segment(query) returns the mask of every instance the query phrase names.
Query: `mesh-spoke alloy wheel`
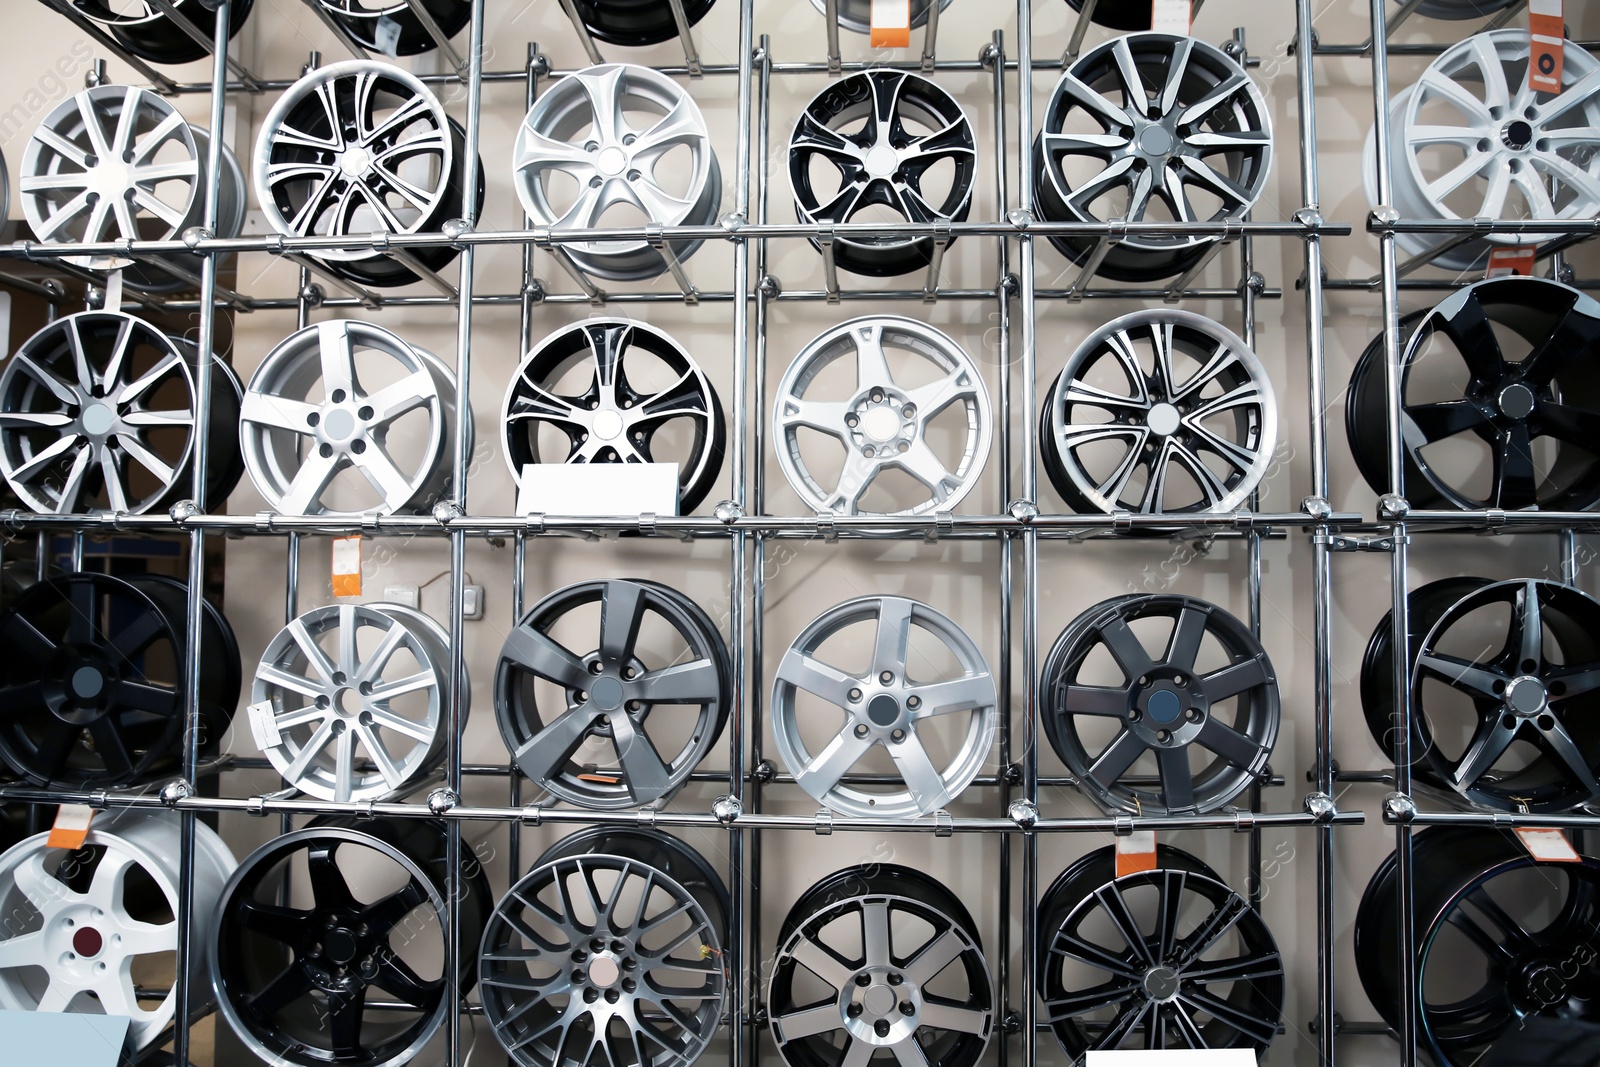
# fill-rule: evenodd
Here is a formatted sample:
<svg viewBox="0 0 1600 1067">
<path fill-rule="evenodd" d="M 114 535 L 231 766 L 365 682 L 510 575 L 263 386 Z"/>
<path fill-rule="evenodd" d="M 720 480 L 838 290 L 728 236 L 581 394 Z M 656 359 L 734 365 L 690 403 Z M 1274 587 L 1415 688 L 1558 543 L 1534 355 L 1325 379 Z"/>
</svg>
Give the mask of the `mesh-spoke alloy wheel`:
<svg viewBox="0 0 1600 1067">
<path fill-rule="evenodd" d="M 720 1024 L 729 977 L 722 957 L 728 937 L 728 892 L 713 868 L 679 839 L 658 831 L 594 827 L 563 839 L 544 853 L 498 904 L 483 935 L 479 964 L 484 1013 L 497 1039 L 519 1067 L 690 1067 L 707 1047 Z"/>
<path fill-rule="evenodd" d="M 437 44 L 412 8 L 412 0 L 316 0 L 356 41 L 370 51 L 391 52 L 398 56 L 408 56 L 434 50 Z M 447 38 L 452 38 L 471 22 L 471 0 L 421 0 L 420 5 L 434 21 Z M 380 33 L 393 44 L 386 48 L 379 44 Z"/>
<path fill-rule="evenodd" d="M 448 639 L 442 628 L 418 613 L 384 604 L 343 604 L 314 609 L 292 622 L 271 640 L 256 671 L 249 716 L 257 744 L 288 783 L 311 797 L 343 803 L 383 798 L 432 768 L 442 754 L 446 736 L 449 664 Z"/>
<path fill-rule="evenodd" d="M 868 35 L 871 27 L 871 0 L 839 0 L 837 7 L 839 25 L 849 31 Z M 926 24 L 933 0 L 909 0 L 910 27 L 919 29 Z M 811 0 L 818 13 L 826 13 L 825 0 Z M 938 0 L 941 14 L 948 8 L 952 0 Z"/>
<path fill-rule="evenodd" d="M 956 99 L 931 80 L 901 71 L 875 70 L 855 74 L 829 87 L 808 104 L 791 134 L 788 160 L 797 214 L 802 222 L 846 223 L 888 210 L 913 223 L 964 222 L 971 205 L 978 163 L 973 129 Z M 934 246 L 931 236 L 836 239 L 833 249 L 837 266 L 855 273 L 881 277 L 898 275 L 928 267 Z"/>
<path fill-rule="evenodd" d="M 731 706 L 731 672 L 725 646 L 714 622 L 690 598 L 654 581 L 604 580 L 573 584 L 549 595 L 526 614 L 503 645 L 495 682 L 496 712 L 503 737 L 520 771 L 541 788 L 570 803 L 593 809 L 616 809 L 654 803 L 675 794 L 720 735 Z"/>
<path fill-rule="evenodd" d="M 960 899 L 926 873 L 895 864 L 875 864 L 844 869 L 811 886 L 791 908 L 781 929 L 768 989 L 769 1028 L 788 1067 L 866 1067 L 880 1051 L 898 1063 L 923 1067 L 974 1067 L 981 1059 L 995 1024 L 993 986 L 976 927 Z"/>
<path fill-rule="evenodd" d="M 471 950 L 461 952 L 461 971 L 452 979 L 443 969 L 446 893 L 456 893 L 462 945 L 477 944 L 493 904 L 488 879 L 476 857 L 464 855 L 455 878 L 450 878 L 444 824 L 422 819 L 373 819 L 342 816 L 320 818 L 304 829 L 280 836 L 245 858 L 223 891 L 207 946 L 220 1013 L 251 1052 L 266 1062 L 314 1067 L 334 1063 L 356 1067 L 395 1067 L 412 1062 L 470 991 L 476 979 L 476 961 Z M 287 901 L 279 901 L 286 876 L 291 887 Z M 387 1003 L 376 1011 L 368 999 Z"/>
<path fill-rule="evenodd" d="M 36 513 L 124 512 L 138 514 L 162 510 L 178 500 L 195 497 L 191 475 L 198 352 L 187 341 L 170 338 L 125 312 L 81 312 L 57 320 L 26 341 L 0 370 L 0 471 L 24 505 Z M 204 503 L 218 506 L 232 490 L 241 472 L 236 436 L 242 391 L 230 367 L 213 359 L 209 482 Z"/>
<path fill-rule="evenodd" d="M 793 361 L 779 384 L 772 417 L 778 462 L 794 491 L 815 511 L 852 515 L 874 513 L 914 515 L 953 510 L 974 488 L 988 455 L 993 428 L 989 398 L 976 363 L 952 338 L 932 327 L 907 318 L 876 316 L 856 319 L 832 328 L 809 343 Z M 833 364 L 854 367 L 846 386 Z"/>
<path fill-rule="evenodd" d="M 1042 218 L 1050 221 L 1099 223 L 1121 218 L 1131 221 L 1216 221 L 1246 214 L 1264 192 L 1273 149 L 1268 108 L 1254 81 L 1224 52 L 1198 39 L 1151 32 L 1120 36 L 1087 52 L 1064 73 L 1045 108 L 1042 129 L 1034 144 L 1033 176 Z M 1125 237 L 1112 246 L 1099 269 L 1104 276 L 1123 281 L 1151 281 L 1182 273 L 1205 255 L 1212 237 Z M 1075 262 L 1083 263 L 1097 243 L 1094 237 L 1052 237 L 1050 241 Z"/>
<path fill-rule="evenodd" d="M 952 619 L 921 603 L 901 597 L 868 597 L 843 602 L 817 618 L 794 641 L 777 668 L 772 701 L 773 731 L 780 756 L 804 791 L 829 808 L 847 815 L 906 819 L 944 808 L 973 780 L 988 758 L 998 728 L 997 687 L 980 650 Z M 856 675 L 822 659 L 821 647 L 837 634 L 859 624 L 876 626 L 868 668 Z M 877 745 L 883 745 L 901 781 L 886 787 L 846 783 L 843 777 Z M 812 716 L 802 692 L 833 706 L 832 711 Z M 921 670 L 944 675 L 937 678 L 922 678 Z M 937 651 L 928 650 L 927 638 L 937 641 Z M 944 660 L 954 661 L 954 669 L 942 669 Z M 829 658 L 844 651 L 836 645 Z"/>
<path fill-rule="evenodd" d="M 1580 863 L 1536 861 L 1515 837 L 1499 829 L 1437 826 L 1424 829 L 1414 837 L 1415 949 L 1420 990 L 1419 1043 L 1438 1067 L 1469 1067 L 1482 1061 L 1500 1039 L 1518 1040 L 1530 1016 L 1600 1022 L 1600 956 L 1593 947 L 1600 941 L 1600 860 L 1586 853 Z M 1360 980 L 1374 1008 L 1392 1026 L 1399 1026 L 1397 1008 L 1401 1000 L 1396 958 L 1403 945 L 1397 909 L 1397 859 L 1392 853 L 1381 865 L 1363 895 L 1355 920 L 1355 959 Z"/>
<path fill-rule="evenodd" d="M 121 786 L 149 780 L 176 767 L 184 728 L 182 677 L 186 639 L 185 598 L 161 581 L 144 578 L 136 584 L 101 574 L 77 572 L 36 583 L 18 596 L 0 618 L 0 709 L 0 756 L 22 777 L 38 785 L 72 789 Z M 202 635 L 201 712 L 206 735 L 200 739 L 202 754 L 216 751 L 239 698 L 238 649 L 222 615 L 210 609 Z"/>
<path fill-rule="evenodd" d="M 673 80 L 649 68 L 628 64 L 608 64 L 577 71 L 550 84 L 522 121 L 513 156 L 514 181 L 525 211 L 534 222 L 560 229 L 602 228 L 610 224 L 605 216 L 626 217 L 628 226 L 636 225 L 641 213 L 649 223 L 666 226 L 714 224 L 721 204 L 722 180 L 705 121 L 692 96 Z M 661 250 L 644 241 L 595 241 L 564 245 L 574 262 L 590 274 L 613 280 L 648 280 L 669 269 Z M 700 242 L 672 242 L 673 253 L 681 261 L 693 253 Z"/>
<path fill-rule="evenodd" d="M 289 236 L 368 236 L 374 234 L 407 234 L 437 231 L 445 221 L 460 217 L 468 170 L 463 130 L 445 112 L 442 104 L 419 78 L 395 65 L 373 60 L 351 60 L 315 69 L 288 88 L 268 113 L 258 136 L 252 170 L 256 195 L 273 230 Z M 398 286 L 417 280 L 417 274 L 403 263 L 372 250 L 321 250 L 314 255 L 336 273 L 367 285 Z M 429 245 L 408 250 L 419 263 L 437 272 L 456 256 L 454 247 Z M 476 167 L 476 179 L 482 190 L 482 167 Z"/>
<path fill-rule="evenodd" d="M 715 389 L 695 360 L 667 334 L 641 322 L 601 317 L 559 329 L 534 346 L 511 381 L 503 406 L 505 455 L 514 480 L 522 484 L 525 465 L 543 462 L 674 462 L 678 465 L 680 511 L 692 512 L 715 484 L 727 445 L 726 420 Z"/>
<path fill-rule="evenodd" d="M 678 25 L 669 5 L 659 0 L 575 0 L 574 6 L 586 28 L 596 39 L 627 47 L 640 47 L 664 42 L 679 37 Z M 685 15 L 691 27 L 696 24 L 711 10 L 714 0 L 682 0 Z"/>
<path fill-rule="evenodd" d="M 449 487 L 452 475 L 448 456 L 457 417 L 470 417 L 470 409 L 459 412 L 453 371 L 440 360 L 381 328 L 358 320 L 329 320 L 295 332 L 265 357 L 246 389 L 239 425 L 245 465 L 253 483 L 274 510 L 285 515 L 391 514 L 426 510 Z"/>
<path fill-rule="evenodd" d="M 1528 218 L 1546 220 L 1585 220 L 1600 214 L 1600 135 L 1600 60 L 1570 42 L 1565 47 L 1560 94 L 1538 93 L 1527 84 L 1531 41 L 1526 30 L 1505 29 L 1475 35 L 1450 47 L 1429 66 L 1416 83 L 1397 94 L 1389 104 L 1392 132 L 1390 155 L 1396 208 L 1408 219 Z M 1518 234 L 1497 234 L 1448 249 L 1432 262 L 1458 272 L 1482 268 L 1492 244 L 1520 245 L 1531 239 Z M 1446 241 L 1444 235 L 1396 234 L 1396 241 L 1407 254 L 1419 254 Z M 1368 134 L 1364 172 L 1369 200 L 1376 204 L 1376 131 Z"/>
<path fill-rule="evenodd" d="M 23 211 L 35 238 L 51 244 L 126 240 L 170 240 L 204 221 L 206 189 L 215 183 L 220 193 L 217 236 L 231 237 L 240 233 L 246 201 L 242 173 L 228 146 L 222 145 L 222 172 L 212 176 L 207 169 L 210 133 L 187 124 L 167 99 L 150 90 L 106 83 L 83 91 L 62 102 L 45 117 L 25 146 L 18 187 Z M 174 290 L 186 284 L 153 264 L 116 256 L 73 256 L 65 262 L 94 271 L 124 270 L 128 284 L 144 290 Z M 191 256 L 173 262 L 198 273 L 200 260 Z"/>
<path fill-rule="evenodd" d="M 1079 1063 L 1088 1051 L 1142 1048 L 1155 1050 L 1245 1048 L 1261 1053 L 1276 1037 L 1285 997 L 1283 966 L 1274 940 L 1258 913 L 1200 860 L 1170 845 L 1159 845 L 1154 870 L 1117 877 L 1114 848 L 1100 849 L 1080 859 L 1055 881 L 1040 903 L 1038 982 L 1046 1020 L 1069 1057 Z"/>
<path fill-rule="evenodd" d="M 0 937 L 0 1009 L 117 1015 L 129 1017 L 128 1047 L 136 1051 L 150 1046 L 174 1020 L 178 984 L 173 979 L 178 944 L 179 816 L 165 811 L 127 809 L 99 815 L 80 849 L 48 848 L 46 833 L 28 838 L 0 855 L 0 902 L 6 917 Z M 237 865 L 230 850 L 210 827 L 196 822 L 192 898 L 195 916 L 212 915 L 224 883 Z M 199 1010 L 210 1000 L 209 975 L 202 955 L 191 955 L 188 982 L 191 1010 Z"/>
<path fill-rule="evenodd" d="M 1108 809 L 1144 814 L 1187 814 L 1217 811 L 1263 774 L 1277 735 L 1281 710 L 1273 670 L 1266 654 L 1247 627 L 1214 604 L 1177 594 L 1116 597 L 1087 611 L 1065 629 L 1046 659 L 1041 679 L 1043 725 L 1052 747 L 1078 780 L 1080 787 Z M 1153 790 L 1128 783 L 1129 772 L 1146 753 L 1152 755 L 1160 784 Z M 1165 630 L 1162 652 L 1150 654 L 1147 618 Z M 1100 669 L 1108 657 L 1114 668 Z"/>
<path fill-rule="evenodd" d="M 196 41 L 150 0 L 72 0 L 72 6 L 92 21 L 102 26 L 131 54 L 160 64 L 179 64 L 194 61 L 209 55 L 208 49 Z M 202 0 L 173 0 L 172 6 L 210 41 L 214 39 L 216 19 L 214 6 Z M 251 11 L 254 0 L 234 0 L 231 10 L 230 38 L 237 35 Z"/>
<path fill-rule="evenodd" d="M 1415 507 L 1446 504 L 1465 509 L 1587 510 L 1600 504 L 1600 385 L 1592 371 L 1600 349 L 1600 303 L 1570 287 L 1544 279 L 1508 278 L 1478 282 L 1453 294 L 1414 324 L 1403 354 L 1401 393 L 1406 495 Z M 1347 394 L 1346 423 L 1358 467 L 1377 493 L 1388 492 L 1386 433 L 1387 405 L 1383 347 L 1379 338 L 1359 360 Z"/>
<path fill-rule="evenodd" d="M 1099 329 L 1077 348 L 1049 391 L 1039 426 L 1044 469 L 1063 498 L 1078 512 L 1228 512 L 1246 506 L 1272 462 L 1277 436 L 1277 409 L 1271 382 L 1258 358 L 1239 337 L 1206 317 L 1183 311 L 1146 311 L 1124 316 Z"/>
</svg>

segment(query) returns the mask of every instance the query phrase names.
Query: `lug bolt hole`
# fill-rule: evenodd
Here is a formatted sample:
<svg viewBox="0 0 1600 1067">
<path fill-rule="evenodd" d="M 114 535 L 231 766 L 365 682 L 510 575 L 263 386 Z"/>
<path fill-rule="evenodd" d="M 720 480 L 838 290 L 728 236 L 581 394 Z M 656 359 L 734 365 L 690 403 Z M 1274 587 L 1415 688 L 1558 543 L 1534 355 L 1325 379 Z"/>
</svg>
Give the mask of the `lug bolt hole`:
<svg viewBox="0 0 1600 1067">
<path fill-rule="evenodd" d="M 1548 714 L 1538 716 L 1537 723 L 1540 729 L 1548 732 L 1555 729 L 1556 723 L 1553 716 Z"/>
<path fill-rule="evenodd" d="M 894 674 L 889 671 L 883 671 L 879 677 L 881 683 L 886 685 L 894 683 Z"/>
<path fill-rule="evenodd" d="M 863 695 L 862 691 L 858 688 L 853 688 L 849 690 L 848 697 L 852 702 L 857 702 L 861 700 Z"/>
<path fill-rule="evenodd" d="M 863 973 L 855 976 L 855 984 L 860 987 L 865 987 L 870 985 L 871 979 L 868 974 Z"/>
</svg>

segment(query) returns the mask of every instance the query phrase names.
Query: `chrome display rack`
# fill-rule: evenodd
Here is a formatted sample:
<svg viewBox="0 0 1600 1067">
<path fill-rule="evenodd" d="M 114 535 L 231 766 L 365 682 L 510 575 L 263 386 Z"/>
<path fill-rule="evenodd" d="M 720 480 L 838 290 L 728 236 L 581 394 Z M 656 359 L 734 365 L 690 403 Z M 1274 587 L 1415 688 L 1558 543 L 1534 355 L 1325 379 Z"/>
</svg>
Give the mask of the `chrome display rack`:
<svg viewBox="0 0 1600 1067">
<path fill-rule="evenodd" d="M 174 808 L 181 816 L 178 974 L 199 949 L 192 906 L 196 818 L 203 812 L 292 817 L 340 813 L 445 820 L 451 871 L 463 860 L 462 828 L 469 820 L 507 827 L 512 872 L 522 872 L 521 826 L 607 824 L 705 828 L 726 833 L 731 888 L 727 1067 L 758 1061 L 765 1021 L 757 966 L 766 946 L 760 926 L 762 838 L 768 833 L 991 834 L 998 840 L 1000 900 L 1023 902 L 1017 920 L 1002 918 L 991 954 L 1001 991 L 998 1061 L 1035 1067 L 1041 1029 L 1034 990 L 1041 834 L 1222 830 L 1248 838 L 1251 898 L 1260 900 L 1261 831 L 1308 830 L 1316 838 L 1317 1058 L 1334 1063 L 1335 971 L 1334 831 L 1364 819 L 1336 808 L 1332 739 L 1331 555 L 1344 530 L 1372 527 L 1361 515 L 1336 514 L 1329 504 L 1321 240 L 1353 231 L 1322 219 L 1317 175 L 1314 49 L 1297 52 L 1302 208 L 1286 219 L 1194 223 L 1045 223 L 1035 217 L 1031 181 L 1009 189 L 1008 148 L 1024 153 L 1033 138 L 1036 77 L 1053 77 L 1080 49 L 1096 0 L 1086 0 L 1064 57 L 1034 57 L 1032 0 L 1017 0 L 1015 43 L 997 29 L 975 59 L 940 58 L 936 2 L 912 61 L 870 66 L 990 76 L 996 218 L 947 224 L 770 223 L 771 87 L 775 77 L 837 75 L 868 67 L 841 57 L 835 0 L 828 0 L 817 34 L 823 60 L 784 63 L 755 31 L 754 0 L 739 2 L 737 65 L 703 63 L 679 0 L 670 0 L 684 41 L 684 65 L 658 68 L 672 77 L 736 77 L 738 137 L 733 207 L 716 226 L 479 231 L 476 189 L 468 184 L 462 218 L 436 233 L 370 238 L 215 237 L 216 190 L 209 191 L 204 226 L 173 240 L 58 246 L 24 241 L 0 248 L 0 259 L 27 261 L 72 277 L 63 256 L 117 255 L 145 262 L 183 252 L 199 256 L 198 300 L 162 302 L 163 309 L 196 313 L 200 350 L 212 350 L 219 312 L 293 308 L 304 327 L 315 309 L 437 307 L 455 315 L 457 395 L 469 397 L 474 309 L 517 305 L 526 348 L 541 304 L 731 304 L 733 343 L 731 497 L 701 516 L 581 518 L 468 514 L 465 498 L 471 446 L 463 419 L 454 445 L 452 493 L 428 514 L 347 520 L 205 513 L 185 502 L 164 515 L 0 515 L 10 532 L 71 533 L 78 565 L 84 537 L 119 532 L 186 538 L 190 552 L 186 713 L 197 724 L 205 547 L 211 537 L 271 537 L 285 542 L 285 617 L 298 615 L 302 539 L 342 535 L 443 539 L 449 548 L 450 726 L 443 774 L 393 801 L 338 806 L 289 792 L 244 796 L 201 796 L 200 779 L 267 764 L 239 758 L 202 766 L 196 729 L 187 730 L 181 777 L 152 791 L 68 792 L 4 786 L 0 801 Z M 1256 786 L 1248 809 L 1197 816 L 1052 817 L 1039 791 L 1071 780 L 1041 777 L 1038 758 L 1039 572 L 1041 556 L 1088 538 L 1120 538 L 1127 551 L 1166 541 L 1131 534 L 1243 540 L 1250 625 L 1260 633 L 1263 540 L 1303 532 L 1309 538 L 1314 584 L 1313 691 L 1290 712 L 1313 717 L 1315 762 L 1301 811 L 1262 813 Z M 598 812 L 524 803 L 521 778 L 508 764 L 467 765 L 460 746 L 467 539 L 505 539 L 514 543 L 513 618 L 525 608 L 524 558 L 529 539 L 616 534 L 728 542 L 729 630 L 736 694 L 727 729 L 728 770 L 692 776 L 727 789 L 706 811 Z M 927 816 L 914 821 L 766 813 L 764 794 L 793 785 L 762 752 L 765 566 L 770 541 L 792 537 L 813 541 L 986 539 L 998 545 L 999 699 L 1007 711 L 998 749 L 1000 771 L 973 784 L 995 798 L 986 817 Z M 1254 242 L 1283 239 L 1303 248 L 1311 480 L 1301 511 L 1189 516 L 1056 514 L 1041 510 L 1038 480 L 1038 310 L 1100 298 L 1231 301 L 1240 335 L 1253 347 L 1259 301 L 1284 297 L 1255 270 Z M 768 514 L 765 473 L 767 328 L 775 302 L 977 301 L 993 305 L 1000 346 L 997 513 L 895 518 Z M 702 291 L 669 255 L 676 291 L 607 293 L 573 263 L 566 246 L 602 240 L 729 243 L 734 262 L 727 290 Z M 544 80 L 563 77 L 532 44 L 521 69 L 484 70 L 484 0 L 472 0 L 472 23 L 453 46 L 413 0 L 412 9 L 436 39 L 449 70 L 423 79 L 465 85 L 465 152 L 477 158 L 484 84 L 522 82 L 530 105 Z M 227 56 L 232 0 L 217 5 L 208 83 L 179 83 L 128 54 L 64 0 L 39 0 L 124 60 L 159 92 L 209 95 L 211 129 L 221 129 L 229 94 L 279 92 L 293 81 L 263 78 Z M 937 251 L 926 277 L 905 290 L 842 286 L 828 250 L 834 239 L 888 235 L 931 238 Z M 1128 235 L 1216 237 L 1211 256 L 1168 286 L 1142 289 L 1096 285 L 1103 252 Z M 333 249 L 378 251 L 414 264 L 411 250 L 445 245 L 460 249 L 455 280 L 422 271 L 431 294 L 382 295 L 324 272 L 310 255 Z M 300 288 L 289 298 L 231 291 L 218 284 L 219 258 L 241 252 L 285 258 L 300 265 Z M 787 292 L 767 270 L 772 243 L 809 240 L 824 249 L 825 287 Z M 1065 289 L 1039 286 L 1035 240 L 1066 235 L 1095 239 L 1098 250 Z M 993 244 L 992 287 L 954 290 L 940 285 L 942 249 L 956 237 Z M 1406 530 L 1475 521 L 1471 515 L 1403 512 L 1378 515 L 1395 540 L 1396 633 L 1405 635 Z M 520 246 L 522 282 L 516 292 L 482 292 L 473 269 L 478 247 Z M 1470 817 L 1408 810 L 1409 778 L 1396 767 L 1396 794 L 1384 809 L 1404 849 L 1412 825 Z M 212 364 L 198 368 L 194 484 L 205 484 Z M 1384 303 L 1393 341 L 1398 275 L 1392 237 L 1411 224 L 1373 220 L 1385 252 Z M 461 801 L 464 776 L 505 777 L 504 806 L 472 806 Z M 445 974 L 455 973 L 463 953 L 455 893 L 446 894 Z M 446 1017 L 443 1055 L 452 1067 L 463 1062 L 462 1017 L 479 1009 L 468 1002 Z M 577 292 L 548 292 L 534 271 L 540 252 L 572 279 Z M 1237 265 L 1237 285 L 1203 287 L 1200 274 L 1218 261 Z M 1298 40 L 1313 39 L 1313 0 L 1296 0 Z M 359 58 L 367 54 L 310 0 L 305 5 Z M 1383 42 L 1372 47 L 1377 99 L 1387 99 Z M 178 1025 L 170 1037 L 176 1062 L 187 1062 L 190 1026 Z M 566 0 L 562 2 L 591 61 L 601 54 Z M 194 1023 L 197 1006 L 180 982 L 176 1018 Z M 1402 1035 L 1403 1064 L 1415 1060 L 1415 1030 Z M 65 288 L 24 281 L 66 306 Z M 1246 62 L 1246 38 L 1235 30 L 1228 50 Z M 222 142 L 210 140 L 211 172 L 216 173 Z M 1219 33 L 1202 17 L 1199 33 Z"/>
</svg>

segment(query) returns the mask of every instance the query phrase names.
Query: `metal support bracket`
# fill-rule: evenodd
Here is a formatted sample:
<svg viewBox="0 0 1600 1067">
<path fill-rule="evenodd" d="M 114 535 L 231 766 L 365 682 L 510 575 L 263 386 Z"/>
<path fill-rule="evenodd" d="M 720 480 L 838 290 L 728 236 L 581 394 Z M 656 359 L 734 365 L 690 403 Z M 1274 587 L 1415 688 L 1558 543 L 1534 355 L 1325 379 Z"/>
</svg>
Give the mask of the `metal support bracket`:
<svg viewBox="0 0 1600 1067">
<path fill-rule="evenodd" d="M 931 304 L 936 303 L 938 298 L 938 285 L 943 258 L 951 240 L 951 226 L 949 221 L 941 219 L 936 222 L 927 274 L 924 284 L 922 298 L 924 303 Z M 933 3 L 933 9 L 937 8 L 939 4 Z"/>
<path fill-rule="evenodd" d="M 693 38 L 692 28 L 683 5 L 683 0 L 668 0 L 684 53 L 686 71 L 693 80 L 703 77 L 701 59 Z"/>
<path fill-rule="evenodd" d="M 814 833 L 818 836 L 830 836 L 833 831 L 833 813 L 827 809 L 821 809 L 816 814 L 814 820 Z"/>
</svg>

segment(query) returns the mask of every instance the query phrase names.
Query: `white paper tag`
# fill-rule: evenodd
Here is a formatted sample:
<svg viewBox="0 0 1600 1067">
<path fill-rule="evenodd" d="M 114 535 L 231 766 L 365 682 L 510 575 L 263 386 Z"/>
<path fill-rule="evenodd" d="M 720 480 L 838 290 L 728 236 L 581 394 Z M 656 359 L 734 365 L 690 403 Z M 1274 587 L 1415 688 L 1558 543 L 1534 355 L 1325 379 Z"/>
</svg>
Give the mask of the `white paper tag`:
<svg viewBox="0 0 1600 1067">
<path fill-rule="evenodd" d="M 120 312 L 122 307 L 124 275 L 122 269 L 111 271 L 108 276 L 105 291 L 103 310 L 112 313 Z"/>
<path fill-rule="evenodd" d="M 674 516 L 678 514 L 679 473 L 676 463 L 602 463 L 584 464 L 543 463 L 524 465 L 519 483 L 518 515 L 541 514 L 557 516 L 629 516 L 649 514 Z"/>
<path fill-rule="evenodd" d="M 1156 851 L 1157 845 L 1155 831 L 1133 831 L 1116 838 L 1115 868 L 1117 877 L 1153 870 L 1156 866 Z"/>
<path fill-rule="evenodd" d="M 1186 36 L 1190 34 L 1192 21 L 1192 0 L 1152 0 L 1151 31 Z"/>
<path fill-rule="evenodd" d="M 277 727 L 272 701 L 261 701 L 248 706 L 248 714 L 253 736 L 258 748 L 263 750 L 276 747 L 281 744 L 281 734 Z"/>
<path fill-rule="evenodd" d="M 870 11 L 870 44 L 874 47 L 908 47 L 910 28 L 910 0 L 871 0 Z"/>
<path fill-rule="evenodd" d="M 357 596 L 361 594 L 361 535 L 357 534 L 334 539 L 332 543 L 331 564 L 331 582 L 333 595 L 337 597 L 348 596 Z"/>
<path fill-rule="evenodd" d="M 48 848 L 77 849 L 82 848 L 95 813 L 94 809 L 86 805 L 66 804 L 60 806 L 46 842 Z"/>
<path fill-rule="evenodd" d="M 1532 858 L 1540 862 L 1581 862 L 1582 858 L 1574 849 L 1564 833 L 1557 829 L 1535 828 L 1518 828 L 1515 832 Z"/>
<path fill-rule="evenodd" d="M 385 15 L 381 15 L 377 20 L 374 31 L 374 42 L 378 51 L 392 58 L 396 58 L 398 54 L 398 47 L 401 31 L 401 24 Z"/>
</svg>

